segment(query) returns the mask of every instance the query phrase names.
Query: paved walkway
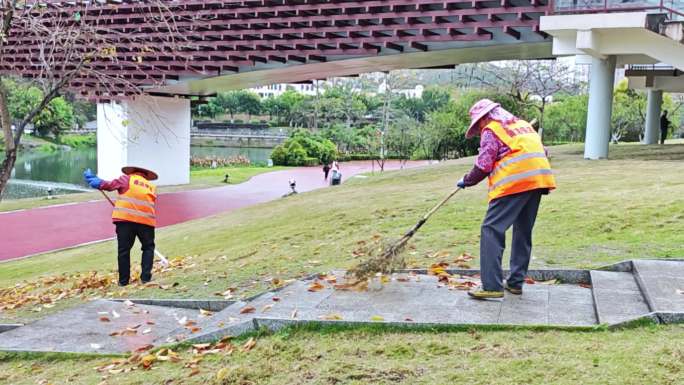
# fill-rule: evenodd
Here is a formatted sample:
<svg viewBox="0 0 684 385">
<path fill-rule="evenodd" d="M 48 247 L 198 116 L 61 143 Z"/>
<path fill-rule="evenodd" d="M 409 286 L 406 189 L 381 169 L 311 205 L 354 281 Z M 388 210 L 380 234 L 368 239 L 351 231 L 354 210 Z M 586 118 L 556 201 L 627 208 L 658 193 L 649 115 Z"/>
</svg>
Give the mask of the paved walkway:
<svg viewBox="0 0 684 385">
<path fill-rule="evenodd" d="M 111 207 L 107 201 L 99 201 L 46 207 L 16 212 L 0 213 L 0 226 L 3 230 L 0 241 L 0 261 L 13 259 L 115 237 L 114 228 L 111 222 Z M 246 182 L 236 185 L 199 190 L 162 194 L 158 197 L 158 222 L 160 227 L 167 226 L 277 199 L 289 191 L 288 182 L 289 178 L 295 178 L 298 192 L 304 192 L 328 186 L 324 180 L 321 168 L 313 167 L 279 171 L 257 175 Z M 340 167 L 345 180 L 354 175 L 372 171 L 371 161 L 342 163 Z M 400 168 L 399 162 L 391 161 L 386 164 L 385 170 L 395 170 Z M 426 166 L 427 162 L 417 161 L 408 163 L 406 167 Z"/>
<path fill-rule="evenodd" d="M 127 302 L 99 300 L 55 314 L 28 325 L 18 327 L 0 334 L 0 350 L 89 352 L 98 353 L 131 351 L 148 344 L 158 346 L 182 341 L 211 342 L 227 335 L 235 336 L 264 327 L 274 330 L 291 324 L 310 323 L 339 323 L 354 324 L 379 323 L 404 326 L 465 325 L 521 325 L 579 327 L 592 327 L 597 325 L 620 326 L 636 320 L 649 320 L 656 323 L 683 323 L 684 316 L 684 261 L 635 260 L 618 264 L 599 271 L 571 270 L 532 270 L 528 276 L 537 282 L 525 284 L 523 296 L 506 294 L 502 300 L 477 300 L 467 297 L 465 282 L 476 282 L 475 271 L 450 271 L 451 276 L 438 278 L 418 272 L 396 275 L 379 290 L 358 291 L 340 290 L 334 286 L 343 283 L 343 272 L 297 281 L 279 290 L 268 292 L 246 301 L 174 300 L 134 300 Z"/>
</svg>

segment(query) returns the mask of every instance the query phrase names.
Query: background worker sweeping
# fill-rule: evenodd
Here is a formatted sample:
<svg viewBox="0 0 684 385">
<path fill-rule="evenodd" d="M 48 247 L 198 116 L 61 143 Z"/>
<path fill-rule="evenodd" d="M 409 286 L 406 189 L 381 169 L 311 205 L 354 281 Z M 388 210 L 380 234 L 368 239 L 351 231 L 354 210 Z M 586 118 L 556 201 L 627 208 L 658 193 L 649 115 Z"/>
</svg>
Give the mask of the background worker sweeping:
<svg viewBox="0 0 684 385">
<path fill-rule="evenodd" d="M 154 257 L 155 245 L 154 241 L 156 221 L 155 207 L 156 199 L 156 186 L 149 181 L 158 179 L 157 173 L 140 167 L 130 166 L 121 168 L 124 175 L 112 181 L 104 181 L 98 177 L 89 169 L 84 172 L 84 177 L 90 187 L 106 191 L 117 191 L 119 195 L 114 205 L 112 216 L 113 223 L 115 224 L 118 243 L 118 256 L 119 286 L 124 286 L 128 284 L 130 279 L 130 251 L 137 237 L 142 245 L 141 280 L 143 284 L 150 281 Z"/>
<path fill-rule="evenodd" d="M 532 246 L 532 231 L 536 218 L 541 197 L 556 187 L 555 180 L 540 137 L 529 123 L 516 117 L 491 100 L 484 99 L 477 102 L 470 110 L 471 123 L 465 137 L 481 136 L 479 154 L 472 170 L 457 182 L 457 187 L 464 188 L 475 185 L 485 178 L 489 177 L 489 207 L 481 228 L 480 260 L 482 286 L 468 292 L 470 296 L 478 299 L 501 298 L 504 294 L 504 288 L 513 294 L 522 294 L 522 288 L 529 264 Z M 510 264 L 510 274 L 503 286 L 502 256 L 505 246 L 505 232 L 513 225 L 512 246 Z"/>
</svg>

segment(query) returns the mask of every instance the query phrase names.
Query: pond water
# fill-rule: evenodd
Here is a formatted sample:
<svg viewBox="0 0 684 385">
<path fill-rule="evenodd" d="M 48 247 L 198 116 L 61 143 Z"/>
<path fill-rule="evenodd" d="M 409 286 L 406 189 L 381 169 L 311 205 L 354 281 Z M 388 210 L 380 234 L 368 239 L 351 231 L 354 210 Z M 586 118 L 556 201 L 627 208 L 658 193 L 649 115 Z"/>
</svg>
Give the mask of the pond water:
<svg viewBox="0 0 684 385">
<path fill-rule="evenodd" d="M 67 151 L 57 151 L 53 153 L 46 153 L 35 151 L 20 153 L 14 168 L 11 181 L 3 193 L 3 198 L 10 199 L 43 196 L 48 195 L 48 189 L 53 194 L 71 193 L 90 190 L 83 180 L 82 173 L 85 168 L 97 169 L 97 148 L 86 148 Z M 208 147 L 198 147 L 192 146 L 191 155 L 204 157 L 208 156 L 231 157 L 238 155 L 242 155 L 250 159 L 254 163 L 266 163 L 272 150 L 267 148 Z"/>
</svg>

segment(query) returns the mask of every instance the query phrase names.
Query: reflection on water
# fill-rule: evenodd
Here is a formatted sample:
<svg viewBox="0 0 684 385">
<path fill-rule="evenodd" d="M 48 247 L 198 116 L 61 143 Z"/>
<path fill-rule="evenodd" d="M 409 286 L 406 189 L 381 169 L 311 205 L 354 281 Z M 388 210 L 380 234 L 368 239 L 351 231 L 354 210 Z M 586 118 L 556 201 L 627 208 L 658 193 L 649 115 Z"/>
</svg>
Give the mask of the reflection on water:
<svg viewBox="0 0 684 385">
<path fill-rule="evenodd" d="M 77 192 L 87 190 L 88 187 L 83 180 L 82 173 L 85 168 L 97 169 L 97 151 L 94 147 L 84 149 L 74 149 L 70 151 L 59 151 L 52 153 L 44 153 L 36 151 L 20 153 L 18 158 L 9 184 L 3 193 L 3 197 L 8 199 L 44 196 L 48 196 L 48 190 L 52 189 L 52 194 L 60 194 Z M 192 156 L 217 156 L 226 158 L 241 155 L 248 157 L 253 163 L 266 163 L 272 150 L 263 148 L 206 147 L 191 147 Z"/>
</svg>

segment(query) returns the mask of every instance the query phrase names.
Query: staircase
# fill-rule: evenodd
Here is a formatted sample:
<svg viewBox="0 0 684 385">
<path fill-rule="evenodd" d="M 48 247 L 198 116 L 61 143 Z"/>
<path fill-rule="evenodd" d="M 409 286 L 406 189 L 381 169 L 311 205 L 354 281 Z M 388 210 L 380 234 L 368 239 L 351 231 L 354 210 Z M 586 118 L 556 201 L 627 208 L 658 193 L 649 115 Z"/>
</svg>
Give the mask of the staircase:
<svg viewBox="0 0 684 385">
<path fill-rule="evenodd" d="M 602 324 L 618 325 L 638 319 L 650 319 L 659 323 L 675 323 L 684 322 L 684 261 L 660 260 L 635 260 L 622 264 L 610 266 L 603 270 L 596 270 L 590 271 L 594 304 L 598 322 Z"/>
</svg>

